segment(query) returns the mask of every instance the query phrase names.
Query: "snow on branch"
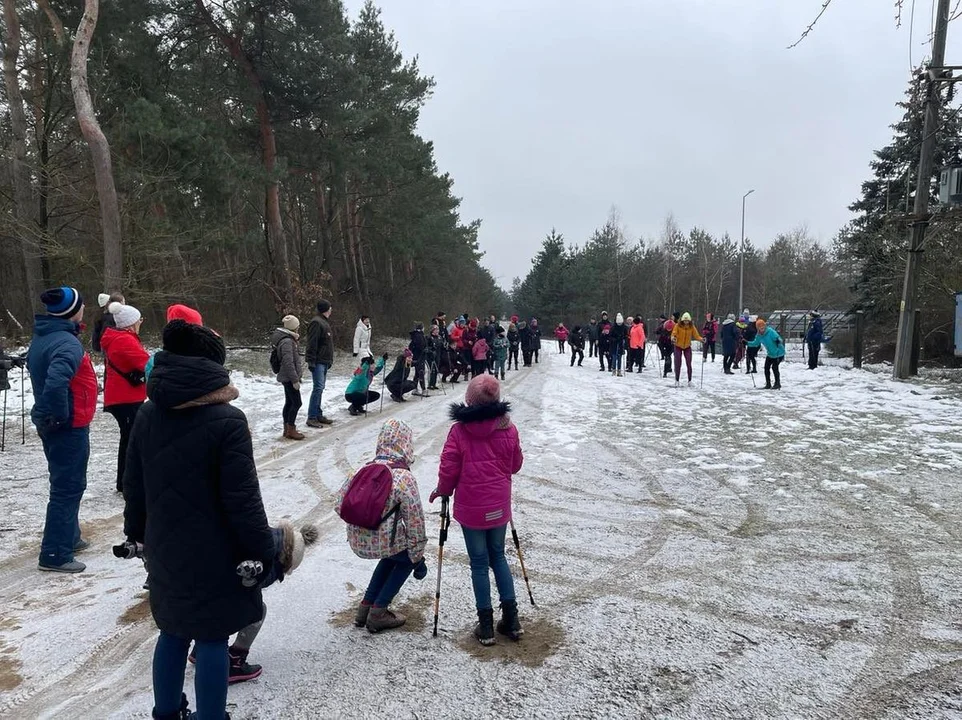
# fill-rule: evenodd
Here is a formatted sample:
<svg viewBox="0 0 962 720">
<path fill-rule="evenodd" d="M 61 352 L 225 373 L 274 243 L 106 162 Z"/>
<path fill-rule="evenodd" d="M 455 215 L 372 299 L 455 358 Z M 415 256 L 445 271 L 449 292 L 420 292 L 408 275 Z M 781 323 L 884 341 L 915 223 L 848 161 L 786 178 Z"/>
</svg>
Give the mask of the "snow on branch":
<svg viewBox="0 0 962 720">
<path fill-rule="evenodd" d="M 805 30 L 797 41 L 788 47 L 787 49 L 792 49 L 798 46 L 813 30 L 815 26 L 824 14 L 833 0 L 824 0 L 820 11 L 813 21 L 811 23 Z"/>
</svg>

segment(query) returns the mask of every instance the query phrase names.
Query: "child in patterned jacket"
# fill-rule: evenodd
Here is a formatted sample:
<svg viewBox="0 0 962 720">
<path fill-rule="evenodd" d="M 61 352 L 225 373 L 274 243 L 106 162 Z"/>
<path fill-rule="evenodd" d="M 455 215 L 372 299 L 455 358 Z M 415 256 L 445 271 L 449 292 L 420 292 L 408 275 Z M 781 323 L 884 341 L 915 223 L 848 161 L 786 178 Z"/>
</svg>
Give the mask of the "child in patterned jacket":
<svg viewBox="0 0 962 720">
<path fill-rule="evenodd" d="M 413 432 L 407 424 L 391 418 L 383 426 L 378 437 L 376 453 L 373 463 L 388 466 L 392 475 L 392 488 L 381 514 L 382 518 L 394 514 L 374 529 L 347 524 L 348 541 L 354 553 L 362 558 L 379 560 L 355 617 L 355 625 L 374 633 L 404 625 L 406 617 L 390 610 L 389 606 L 412 571 L 417 579 L 423 579 L 428 572 L 423 558 L 427 541 L 423 509 L 417 483 L 409 468 L 414 461 Z M 345 482 L 337 495 L 335 509 L 340 514 L 342 504 L 354 477 Z"/>
</svg>

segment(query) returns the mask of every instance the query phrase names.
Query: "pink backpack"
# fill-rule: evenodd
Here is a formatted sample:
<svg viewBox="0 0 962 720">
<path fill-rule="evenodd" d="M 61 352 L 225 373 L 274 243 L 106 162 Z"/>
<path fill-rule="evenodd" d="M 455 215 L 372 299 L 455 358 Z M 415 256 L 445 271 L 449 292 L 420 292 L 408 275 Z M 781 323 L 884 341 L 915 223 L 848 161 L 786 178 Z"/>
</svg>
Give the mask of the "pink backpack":
<svg viewBox="0 0 962 720">
<path fill-rule="evenodd" d="M 392 543 L 396 532 L 399 515 L 400 504 L 395 504 L 385 516 L 381 514 L 391 494 L 393 486 L 392 467 L 407 468 L 403 463 L 393 463 L 373 462 L 364 466 L 353 475 L 342 502 L 338 513 L 343 520 L 349 524 L 368 529 L 375 530 L 387 519 L 394 515 L 394 527 L 392 531 Z"/>
</svg>

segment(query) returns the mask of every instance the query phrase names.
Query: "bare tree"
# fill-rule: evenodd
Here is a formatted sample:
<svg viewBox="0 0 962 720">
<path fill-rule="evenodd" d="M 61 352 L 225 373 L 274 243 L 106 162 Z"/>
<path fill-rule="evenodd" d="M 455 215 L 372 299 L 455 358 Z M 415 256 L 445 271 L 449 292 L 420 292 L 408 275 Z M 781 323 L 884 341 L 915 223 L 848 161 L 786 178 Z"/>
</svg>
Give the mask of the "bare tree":
<svg viewBox="0 0 962 720">
<path fill-rule="evenodd" d="M 87 81 L 87 62 L 91 39 L 96 27 L 99 11 L 99 0 L 85 0 L 85 10 L 77 31 L 74 41 L 71 59 L 71 83 L 78 120 L 82 134 L 91 152 L 96 185 L 101 212 L 102 228 L 104 243 L 104 286 L 108 292 L 123 290 L 123 256 L 121 223 L 117 195 L 114 182 L 109 144 L 97 120 Z"/>
</svg>

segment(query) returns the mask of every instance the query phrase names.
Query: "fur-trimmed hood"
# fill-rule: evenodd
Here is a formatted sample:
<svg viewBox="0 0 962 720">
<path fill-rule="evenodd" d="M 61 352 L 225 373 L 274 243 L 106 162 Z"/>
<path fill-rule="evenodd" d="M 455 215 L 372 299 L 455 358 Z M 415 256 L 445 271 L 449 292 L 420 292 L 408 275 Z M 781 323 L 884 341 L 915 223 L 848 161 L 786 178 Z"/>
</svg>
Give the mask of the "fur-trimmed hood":
<svg viewBox="0 0 962 720">
<path fill-rule="evenodd" d="M 513 426 L 509 413 L 511 405 L 507 402 L 499 401 L 490 403 L 469 406 L 463 403 L 452 404 L 449 411 L 449 415 L 451 419 L 463 425 L 464 429 L 473 436 L 484 437 L 498 430 L 505 430 Z"/>
</svg>

